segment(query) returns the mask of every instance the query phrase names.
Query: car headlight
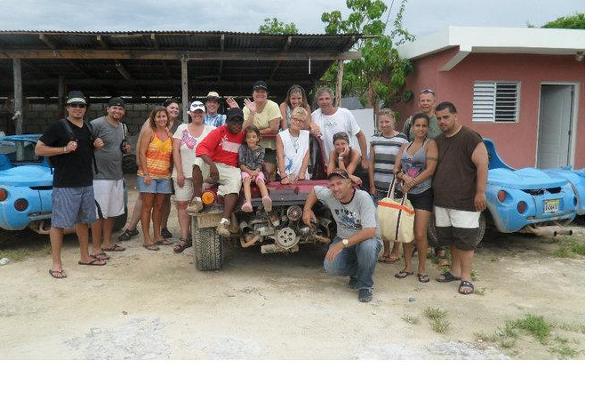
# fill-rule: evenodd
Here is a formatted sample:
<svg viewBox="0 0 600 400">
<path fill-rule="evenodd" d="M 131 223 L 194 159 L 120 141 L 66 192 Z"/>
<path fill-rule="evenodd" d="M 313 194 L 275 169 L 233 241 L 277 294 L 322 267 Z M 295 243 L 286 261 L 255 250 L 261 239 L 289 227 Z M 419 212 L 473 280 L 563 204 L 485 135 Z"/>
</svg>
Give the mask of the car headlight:
<svg viewBox="0 0 600 400">
<path fill-rule="evenodd" d="M 14 203 L 14 206 L 16 210 L 21 212 L 27 209 L 28 207 L 28 202 L 26 199 L 22 198 L 19 198 L 21 199 L 17 199 Z"/>
<path fill-rule="evenodd" d="M 8 197 L 8 191 L 6 189 L 2 188 L 0 188 L 0 201 L 3 201 L 7 199 Z"/>
</svg>

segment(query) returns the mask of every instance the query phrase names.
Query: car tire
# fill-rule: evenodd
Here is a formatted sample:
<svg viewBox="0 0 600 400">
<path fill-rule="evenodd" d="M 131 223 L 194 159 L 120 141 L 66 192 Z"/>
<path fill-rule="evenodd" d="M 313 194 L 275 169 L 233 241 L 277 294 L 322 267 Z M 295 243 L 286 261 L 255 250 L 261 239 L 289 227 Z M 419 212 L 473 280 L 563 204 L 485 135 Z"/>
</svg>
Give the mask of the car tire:
<svg viewBox="0 0 600 400">
<path fill-rule="evenodd" d="M 223 241 L 222 236 L 218 235 L 215 228 L 194 228 L 192 236 L 192 242 L 194 258 L 194 262 L 197 270 L 202 271 L 210 271 L 221 270 L 223 263 Z"/>
<path fill-rule="evenodd" d="M 427 230 L 427 234 L 429 246 L 435 248 L 441 247 L 439 243 L 439 238 L 435 224 L 435 215 L 433 212 Z M 482 212 L 479 217 L 479 225 L 477 234 L 476 247 L 480 244 L 484 237 L 486 232 L 487 225 L 485 212 Z"/>
</svg>

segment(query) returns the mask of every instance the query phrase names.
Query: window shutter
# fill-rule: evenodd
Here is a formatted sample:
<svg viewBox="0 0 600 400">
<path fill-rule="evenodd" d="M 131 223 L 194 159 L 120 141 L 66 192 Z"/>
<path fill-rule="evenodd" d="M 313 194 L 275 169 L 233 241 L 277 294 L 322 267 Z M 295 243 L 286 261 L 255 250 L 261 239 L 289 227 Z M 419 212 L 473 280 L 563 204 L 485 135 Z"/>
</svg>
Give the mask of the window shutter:
<svg viewBox="0 0 600 400">
<path fill-rule="evenodd" d="M 518 122 L 519 96 L 519 82 L 514 82 L 474 81 L 473 100 L 473 113 L 472 118 L 473 122 Z"/>
</svg>

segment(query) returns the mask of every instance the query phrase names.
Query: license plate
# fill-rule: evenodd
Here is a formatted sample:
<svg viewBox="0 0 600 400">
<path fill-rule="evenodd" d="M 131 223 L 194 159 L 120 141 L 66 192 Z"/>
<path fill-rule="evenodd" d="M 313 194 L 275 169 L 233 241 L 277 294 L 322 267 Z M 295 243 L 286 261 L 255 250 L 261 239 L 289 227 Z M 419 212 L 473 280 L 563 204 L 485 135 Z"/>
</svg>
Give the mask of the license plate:
<svg viewBox="0 0 600 400">
<path fill-rule="evenodd" d="M 559 206 L 560 202 L 559 199 L 554 199 L 552 200 L 545 200 L 544 203 L 544 213 L 555 213 L 559 211 Z"/>
</svg>

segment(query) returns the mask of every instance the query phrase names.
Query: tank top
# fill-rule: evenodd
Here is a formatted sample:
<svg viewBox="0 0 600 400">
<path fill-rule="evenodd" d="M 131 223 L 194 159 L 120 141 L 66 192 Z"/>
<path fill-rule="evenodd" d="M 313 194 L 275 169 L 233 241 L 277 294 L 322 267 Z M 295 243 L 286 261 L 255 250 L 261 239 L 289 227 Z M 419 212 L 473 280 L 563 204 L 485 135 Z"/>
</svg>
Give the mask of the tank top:
<svg viewBox="0 0 600 400">
<path fill-rule="evenodd" d="M 429 139 L 426 139 L 422 147 L 412 156 L 408 153 L 408 149 L 414 144 L 414 141 L 410 143 L 404 151 L 401 158 L 402 170 L 404 173 L 414 178 L 423 172 L 426 168 L 426 149 Z M 419 194 L 431 188 L 431 176 L 429 178 L 413 187 L 409 192 L 411 194 Z"/>
<path fill-rule="evenodd" d="M 172 141 L 171 137 L 167 137 L 165 140 L 161 140 L 156 133 L 154 133 L 148 147 L 146 154 L 147 170 L 149 175 L 154 179 L 161 179 L 170 178 L 170 173 L 172 149 Z M 139 171 L 137 175 L 141 175 L 141 171 Z"/>
</svg>

